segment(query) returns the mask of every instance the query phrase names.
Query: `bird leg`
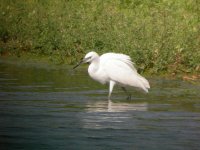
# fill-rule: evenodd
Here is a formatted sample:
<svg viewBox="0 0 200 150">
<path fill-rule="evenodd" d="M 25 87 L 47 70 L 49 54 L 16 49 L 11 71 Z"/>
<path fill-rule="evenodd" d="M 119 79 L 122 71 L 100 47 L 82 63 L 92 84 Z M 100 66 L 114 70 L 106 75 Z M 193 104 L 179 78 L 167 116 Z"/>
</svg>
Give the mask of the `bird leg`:
<svg viewBox="0 0 200 150">
<path fill-rule="evenodd" d="M 128 92 L 125 87 L 121 87 L 124 92 L 128 95 L 127 100 L 131 100 L 131 93 Z"/>
<path fill-rule="evenodd" d="M 114 81 L 110 81 L 109 87 L 109 91 L 108 100 L 110 100 L 112 91 L 115 84 L 115 82 Z"/>
</svg>

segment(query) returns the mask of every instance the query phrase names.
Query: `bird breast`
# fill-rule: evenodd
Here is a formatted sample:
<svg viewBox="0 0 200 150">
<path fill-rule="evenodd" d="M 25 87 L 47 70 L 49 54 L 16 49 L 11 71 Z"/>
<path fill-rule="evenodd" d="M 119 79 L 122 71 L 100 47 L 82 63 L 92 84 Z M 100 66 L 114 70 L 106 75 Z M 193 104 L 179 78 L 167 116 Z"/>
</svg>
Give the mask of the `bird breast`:
<svg viewBox="0 0 200 150">
<path fill-rule="evenodd" d="M 107 77 L 105 72 L 99 67 L 95 66 L 97 65 L 91 64 L 90 65 L 88 69 L 88 72 L 91 78 L 101 83 L 102 84 L 104 84 L 108 82 L 109 81 L 108 77 Z"/>
</svg>

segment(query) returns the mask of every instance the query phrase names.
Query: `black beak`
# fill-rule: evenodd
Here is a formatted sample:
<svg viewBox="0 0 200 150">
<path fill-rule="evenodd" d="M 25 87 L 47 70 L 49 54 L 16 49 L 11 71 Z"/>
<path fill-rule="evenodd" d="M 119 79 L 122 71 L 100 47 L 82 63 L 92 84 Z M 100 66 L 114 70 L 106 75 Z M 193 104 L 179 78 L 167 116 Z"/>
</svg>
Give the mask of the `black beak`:
<svg viewBox="0 0 200 150">
<path fill-rule="evenodd" d="M 82 59 L 78 64 L 73 67 L 73 69 L 74 69 L 81 65 L 84 61 Z"/>
<path fill-rule="evenodd" d="M 83 58 L 78 64 L 73 67 L 73 69 L 77 68 L 77 67 L 86 62 L 87 62 L 88 59 L 90 59 L 90 57 L 88 58 Z"/>
</svg>

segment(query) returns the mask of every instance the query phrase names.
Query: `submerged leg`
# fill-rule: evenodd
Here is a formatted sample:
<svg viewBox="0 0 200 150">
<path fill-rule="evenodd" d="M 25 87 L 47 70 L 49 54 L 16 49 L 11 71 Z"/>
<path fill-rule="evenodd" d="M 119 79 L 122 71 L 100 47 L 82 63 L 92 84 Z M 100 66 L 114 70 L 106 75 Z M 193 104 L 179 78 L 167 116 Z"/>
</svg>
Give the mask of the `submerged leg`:
<svg viewBox="0 0 200 150">
<path fill-rule="evenodd" d="M 128 92 L 125 87 L 121 87 L 124 92 L 128 95 L 127 100 L 131 100 L 131 93 Z"/>
<path fill-rule="evenodd" d="M 112 91 L 115 84 L 115 82 L 114 81 L 110 81 L 109 86 L 109 93 L 108 98 L 110 101 Z"/>
</svg>

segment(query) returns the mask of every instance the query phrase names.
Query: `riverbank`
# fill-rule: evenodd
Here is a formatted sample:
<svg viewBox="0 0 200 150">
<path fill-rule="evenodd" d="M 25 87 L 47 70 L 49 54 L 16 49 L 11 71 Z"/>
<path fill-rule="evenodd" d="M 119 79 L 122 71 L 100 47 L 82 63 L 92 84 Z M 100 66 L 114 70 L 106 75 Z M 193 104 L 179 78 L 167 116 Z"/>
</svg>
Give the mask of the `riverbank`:
<svg viewBox="0 0 200 150">
<path fill-rule="evenodd" d="M 76 62 L 89 51 L 93 50 L 101 54 L 108 52 L 124 53 L 130 56 L 137 66 L 139 72 L 158 75 L 163 74 L 171 75 L 184 74 L 200 74 L 200 34 L 199 25 L 200 3 L 196 1 L 180 0 L 170 0 L 164 1 L 160 0 L 154 1 L 125 1 L 121 0 L 111 1 L 106 1 L 98 0 L 92 1 L 88 0 L 80 1 L 67 1 L 63 0 L 53 1 L 43 0 L 45 1 L 2 1 L 0 9 L 0 55 L 5 56 L 10 55 L 12 56 L 23 57 L 30 54 L 30 58 L 38 57 L 40 59 L 47 59 L 56 64 L 73 64 Z"/>
<path fill-rule="evenodd" d="M 57 68 L 69 68 L 76 64 L 76 63 L 80 61 L 78 58 L 68 58 L 66 57 L 62 62 L 60 61 L 55 61 L 56 58 L 51 58 L 55 56 L 38 55 L 29 53 L 24 53 L 19 56 L 9 54 L 1 56 L 0 57 L 0 61 L 2 61 L 5 63 L 13 64 L 23 66 L 29 67 L 46 68 L 56 69 Z M 196 73 L 186 72 L 181 72 L 181 71 L 174 73 L 176 72 L 165 72 L 153 73 L 147 70 L 142 72 L 141 71 L 137 64 L 136 63 L 136 67 L 139 73 L 151 78 L 160 77 L 170 79 L 179 79 L 189 81 L 196 81 L 200 80 L 200 74 Z M 81 65 L 86 69 L 87 69 L 87 65 Z"/>
</svg>

